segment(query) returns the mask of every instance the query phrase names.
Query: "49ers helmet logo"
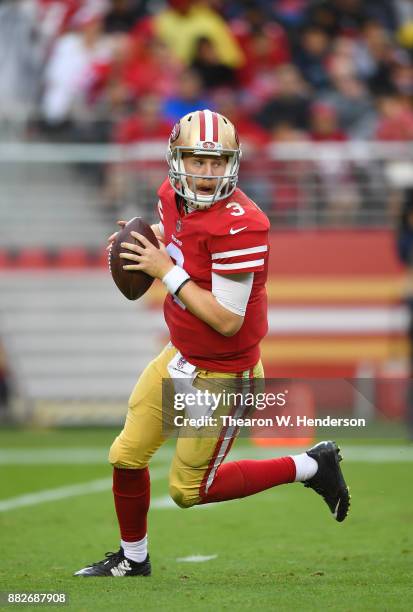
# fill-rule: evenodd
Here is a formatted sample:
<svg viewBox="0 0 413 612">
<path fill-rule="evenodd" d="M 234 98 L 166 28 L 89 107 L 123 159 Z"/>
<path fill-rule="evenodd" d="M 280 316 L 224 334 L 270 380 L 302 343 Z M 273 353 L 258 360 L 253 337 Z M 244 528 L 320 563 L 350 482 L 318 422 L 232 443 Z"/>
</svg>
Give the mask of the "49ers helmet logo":
<svg viewBox="0 0 413 612">
<path fill-rule="evenodd" d="M 180 122 L 177 122 L 173 127 L 173 128 L 170 135 L 170 142 L 172 143 L 177 140 L 180 134 Z"/>
<path fill-rule="evenodd" d="M 216 143 L 209 141 L 205 141 L 202 143 L 202 147 L 205 149 L 207 149 L 211 150 L 216 149 Z"/>
</svg>

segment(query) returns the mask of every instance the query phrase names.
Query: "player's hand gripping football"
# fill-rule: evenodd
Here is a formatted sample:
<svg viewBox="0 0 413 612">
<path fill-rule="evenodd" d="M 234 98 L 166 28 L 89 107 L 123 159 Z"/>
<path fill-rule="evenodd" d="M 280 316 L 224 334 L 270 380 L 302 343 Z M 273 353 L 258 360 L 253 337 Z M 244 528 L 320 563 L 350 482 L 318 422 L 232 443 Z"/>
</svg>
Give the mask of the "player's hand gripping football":
<svg viewBox="0 0 413 612">
<path fill-rule="evenodd" d="M 152 224 L 151 227 L 157 239 L 160 244 L 163 244 L 163 237 L 161 233 L 159 232 L 159 228 L 158 224 Z M 107 239 L 108 245 L 105 249 L 109 252 L 112 244 L 115 240 L 118 233 L 119 232 L 115 232 Z M 127 221 L 123 220 L 119 220 L 118 219 L 117 223 L 122 229 L 127 223 Z"/>
<path fill-rule="evenodd" d="M 174 265 L 163 243 L 159 242 L 159 248 L 155 247 L 147 238 L 138 232 L 132 231 L 130 235 L 142 244 L 135 244 L 122 241 L 121 246 L 131 252 L 122 252 L 119 256 L 126 261 L 122 269 L 131 271 L 138 270 L 142 271 L 155 278 L 162 279 L 174 266 Z M 133 264 L 128 262 L 134 262 Z"/>
</svg>

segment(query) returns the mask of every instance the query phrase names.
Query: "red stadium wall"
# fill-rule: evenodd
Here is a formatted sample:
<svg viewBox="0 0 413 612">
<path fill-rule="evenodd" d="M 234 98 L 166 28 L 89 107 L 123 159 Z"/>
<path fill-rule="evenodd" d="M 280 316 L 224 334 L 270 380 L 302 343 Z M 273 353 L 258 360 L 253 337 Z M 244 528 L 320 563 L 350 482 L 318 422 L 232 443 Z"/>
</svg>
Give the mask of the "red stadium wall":
<svg viewBox="0 0 413 612">
<path fill-rule="evenodd" d="M 395 254 L 394 234 L 389 230 L 304 230 L 302 231 L 274 231 L 271 236 L 271 250 L 270 269 L 272 274 L 283 276 L 310 276 L 314 275 L 326 277 L 331 276 L 385 276 L 393 277 L 401 274 L 403 270 L 398 261 Z"/>
<path fill-rule="evenodd" d="M 328 333 L 317 328 L 288 332 L 271 330 L 263 345 L 267 376 L 302 376 L 321 377 L 354 376 L 358 375 L 360 364 L 368 364 L 375 370 L 390 360 L 404 359 L 407 351 L 403 330 L 382 328 L 366 331 L 359 327 L 353 330 L 347 326 L 345 330 L 340 319 L 346 312 L 368 316 L 387 309 L 390 317 L 400 307 L 403 291 L 404 273 L 395 253 L 394 234 L 389 230 L 326 230 L 306 231 L 274 231 L 271 237 L 270 272 L 268 287 L 270 312 L 274 321 L 280 309 L 300 309 L 304 323 L 307 316 L 316 313 L 332 316 L 338 312 L 336 323 Z"/>
</svg>

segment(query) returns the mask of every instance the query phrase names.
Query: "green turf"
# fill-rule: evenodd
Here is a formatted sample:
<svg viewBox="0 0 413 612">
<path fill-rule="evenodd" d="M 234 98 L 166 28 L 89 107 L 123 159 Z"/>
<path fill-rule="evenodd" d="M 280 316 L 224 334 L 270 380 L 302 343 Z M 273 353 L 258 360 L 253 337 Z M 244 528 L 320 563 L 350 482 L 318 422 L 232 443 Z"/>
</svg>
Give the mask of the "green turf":
<svg viewBox="0 0 413 612">
<path fill-rule="evenodd" d="M 113 512 L 110 490 L 16 509 L 0 513 L 0 538 L 1 544 L 0 591 L 66 591 L 70 597 L 69 610 L 233 610 L 375 610 L 411 610 L 413 606 L 413 542 L 412 463 L 344 463 L 343 468 L 351 487 L 353 502 L 350 517 L 341 525 L 336 523 L 319 497 L 298 484 L 279 487 L 251 498 L 191 510 L 153 509 L 150 515 L 150 547 L 153 564 L 152 578 L 93 580 L 73 578 L 70 573 L 102 557 L 105 551 L 117 549 L 117 527 Z M 23 494 L 110 477 L 110 468 L 97 460 L 92 464 L 62 463 L 0 466 L 0 499 L 6 499 Z M 108 430 L 69 430 L 63 431 L 0 432 L 0 449 L 71 449 L 104 448 L 112 440 L 113 432 Z M 154 500 L 167 494 L 168 453 L 158 460 L 152 490 Z M 177 562 L 177 558 L 195 554 L 218 555 L 216 559 L 199 564 Z M 35 606 L 23 606 L 27 611 Z"/>
<path fill-rule="evenodd" d="M 88 448 L 109 445 L 112 441 L 115 435 L 119 432 L 120 428 L 62 428 L 57 430 L 51 429 L 44 429 L 11 427 L 0 429 L 0 449 L 17 448 L 47 448 L 84 447 Z"/>
</svg>

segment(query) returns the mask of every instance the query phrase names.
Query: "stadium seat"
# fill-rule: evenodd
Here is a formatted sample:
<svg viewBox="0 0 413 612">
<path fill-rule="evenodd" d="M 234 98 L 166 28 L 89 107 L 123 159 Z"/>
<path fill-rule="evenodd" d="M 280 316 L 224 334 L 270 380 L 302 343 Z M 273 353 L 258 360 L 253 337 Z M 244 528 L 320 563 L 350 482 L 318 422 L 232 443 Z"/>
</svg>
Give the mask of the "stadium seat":
<svg viewBox="0 0 413 612">
<path fill-rule="evenodd" d="M 7 250 L 2 249 L 1 251 L 0 249 L 0 270 L 6 269 L 11 267 L 12 264 L 10 256 Z"/>
<path fill-rule="evenodd" d="M 56 266 L 60 268 L 71 268 L 69 269 L 78 268 L 85 268 L 89 267 L 88 255 L 86 249 L 80 247 L 78 248 L 66 248 L 59 250 L 57 255 L 56 262 Z"/>
<path fill-rule="evenodd" d="M 23 249 L 17 252 L 17 254 L 14 260 L 13 267 L 19 268 L 38 269 L 42 269 L 50 267 L 50 261 L 48 253 L 45 249 L 41 248 L 29 248 L 27 249 Z"/>
</svg>

